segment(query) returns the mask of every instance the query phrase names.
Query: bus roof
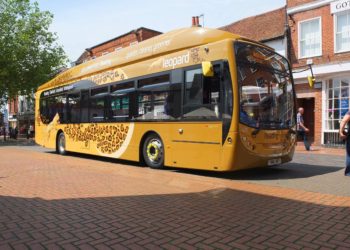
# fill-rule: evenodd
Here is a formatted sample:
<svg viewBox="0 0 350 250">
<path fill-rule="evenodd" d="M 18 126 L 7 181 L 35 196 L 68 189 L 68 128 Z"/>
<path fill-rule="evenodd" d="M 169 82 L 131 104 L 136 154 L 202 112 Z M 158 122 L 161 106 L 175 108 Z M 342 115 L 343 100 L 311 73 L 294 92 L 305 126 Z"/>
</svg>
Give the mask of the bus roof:
<svg viewBox="0 0 350 250">
<path fill-rule="evenodd" d="M 83 77 L 112 68 L 119 67 L 138 61 L 144 60 L 162 54 L 175 52 L 183 49 L 190 48 L 226 39 L 238 39 L 242 37 L 225 31 L 198 27 L 192 27 L 179 29 L 162 34 L 144 41 L 136 45 L 119 50 L 97 58 L 71 68 L 63 72 L 48 82 L 40 86 L 38 90 L 56 87 L 72 81 L 80 79 Z"/>
</svg>

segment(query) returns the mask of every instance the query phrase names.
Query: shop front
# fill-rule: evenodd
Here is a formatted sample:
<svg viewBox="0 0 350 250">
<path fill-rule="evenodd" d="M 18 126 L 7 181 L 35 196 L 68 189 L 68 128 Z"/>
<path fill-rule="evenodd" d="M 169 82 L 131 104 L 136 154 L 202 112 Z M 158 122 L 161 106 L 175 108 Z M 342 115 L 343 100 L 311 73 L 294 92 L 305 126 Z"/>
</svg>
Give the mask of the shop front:
<svg viewBox="0 0 350 250">
<path fill-rule="evenodd" d="M 303 107 L 305 110 L 304 118 L 306 126 L 310 129 L 310 138 L 314 139 L 314 145 L 322 145 L 332 147 L 342 147 L 345 143 L 339 136 L 339 131 L 340 123 L 345 114 L 349 111 L 350 95 L 350 63 L 340 63 L 333 65 L 319 65 L 312 67 L 316 77 L 316 83 L 314 88 L 310 88 L 306 81 L 307 75 L 309 72 L 294 74 L 296 85 L 297 99 L 298 107 Z"/>
<path fill-rule="evenodd" d="M 27 135 L 28 131 L 28 129 L 30 126 L 31 124 L 34 128 L 34 113 L 32 112 L 27 112 L 18 115 L 18 131 L 19 135 Z"/>
</svg>

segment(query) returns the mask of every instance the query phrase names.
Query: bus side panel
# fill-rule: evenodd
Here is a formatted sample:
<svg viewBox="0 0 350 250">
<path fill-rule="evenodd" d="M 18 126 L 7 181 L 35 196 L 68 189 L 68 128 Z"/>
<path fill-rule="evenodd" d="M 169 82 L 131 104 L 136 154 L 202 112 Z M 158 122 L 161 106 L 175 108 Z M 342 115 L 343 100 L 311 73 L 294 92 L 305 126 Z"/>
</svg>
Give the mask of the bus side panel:
<svg viewBox="0 0 350 250">
<path fill-rule="evenodd" d="M 66 150 L 68 151 L 91 154 L 105 157 L 125 159 L 128 160 L 138 160 L 138 156 L 134 141 L 135 133 L 137 130 L 135 123 L 93 123 L 89 124 L 71 124 L 61 125 L 62 131 L 64 132 L 66 140 Z M 129 152 L 126 157 L 124 156 L 126 152 Z"/>
<path fill-rule="evenodd" d="M 170 133 L 171 141 L 167 148 L 170 152 L 167 155 L 167 159 L 166 164 L 170 166 L 179 167 L 184 167 L 196 169 L 210 170 L 214 170 L 218 171 L 221 170 L 221 160 L 222 138 L 222 122 L 210 122 L 206 123 L 175 123 L 170 125 L 171 129 Z"/>
<path fill-rule="evenodd" d="M 234 156 L 235 149 L 237 146 L 237 142 L 236 138 L 238 137 L 238 133 L 236 132 L 230 131 L 228 134 L 227 138 L 222 148 L 222 158 L 221 162 L 222 168 L 219 170 L 226 171 L 231 171 L 235 169 L 235 154 Z"/>
</svg>

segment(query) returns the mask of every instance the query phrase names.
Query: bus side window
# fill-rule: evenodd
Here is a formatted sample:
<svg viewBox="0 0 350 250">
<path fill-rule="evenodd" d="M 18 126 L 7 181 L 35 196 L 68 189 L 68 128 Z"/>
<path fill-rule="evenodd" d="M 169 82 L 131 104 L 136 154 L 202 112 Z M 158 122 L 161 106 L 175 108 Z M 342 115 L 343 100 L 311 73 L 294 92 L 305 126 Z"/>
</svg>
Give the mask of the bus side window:
<svg viewBox="0 0 350 250">
<path fill-rule="evenodd" d="M 108 115 L 108 104 L 107 106 L 108 100 L 108 87 L 100 87 L 91 90 L 91 96 L 89 100 L 89 111 L 90 119 L 89 117 L 90 122 L 99 122 L 108 120 L 109 116 Z"/>
<path fill-rule="evenodd" d="M 110 96 L 109 119 L 113 121 L 124 121 L 128 119 L 129 117 L 129 95 L 130 94 L 126 93 L 125 94 L 113 95 Z"/>
<path fill-rule="evenodd" d="M 102 97 L 95 97 L 90 99 L 90 121 L 93 122 L 97 122 L 104 121 L 105 119 L 105 96 L 100 96 Z"/>
<path fill-rule="evenodd" d="M 81 96 L 81 113 L 80 122 L 83 123 L 88 123 L 89 121 L 89 91 L 82 91 Z"/>
<path fill-rule="evenodd" d="M 170 74 L 165 74 L 152 77 L 145 78 L 138 81 L 138 87 L 137 96 L 138 110 L 137 114 L 136 119 L 145 120 L 165 120 L 172 118 L 167 114 L 166 107 L 167 98 L 169 97 L 170 81 Z"/>
<path fill-rule="evenodd" d="M 80 121 L 80 93 L 76 93 L 72 94 L 69 94 L 67 98 L 67 106 L 66 104 L 67 110 L 67 118 L 68 122 L 75 123 L 81 122 Z"/>
<path fill-rule="evenodd" d="M 67 121 L 67 116 L 65 111 L 66 101 L 66 96 L 64 95 L 60 95 L 62 96 L 58 96 L 54 97 L 56 105 L 56 113 L 58 113 L 59 117 L 60 124 L 61 123 L 66 123 Z"/>
<path fill-rule="evenodd" d="M 45 124 L 49 123 L 49 114 L 48 99 L 46 98 L 42 98 L 44 99 L 40 99 L 40 115 L 41 121 Z"/>
<path fill-rule="evenodd" d="M 204 77 L 202 73 L 202 69 L 200 68 L 189 70 L 185 72 L 185 83 L 184 104 L 183 119 L 218 119 L 219 117 L 220 86 L 220 66 L 216 65 L 214 68 L 214 73 L 215 73 L 213 77 Z"/>
<path fill-rule="evenodd" d="M 111 94 L 110 94 L 107 112 L 108 114 L 108 120 L 113 121 L 125 121 L 129 119 L 134 114 L 132 104 L 130 100 L 132 100 L 135 92 L 135 81 L 124 82 L 115 84 L 111 86 L 110 90 Z"/>
</svg>

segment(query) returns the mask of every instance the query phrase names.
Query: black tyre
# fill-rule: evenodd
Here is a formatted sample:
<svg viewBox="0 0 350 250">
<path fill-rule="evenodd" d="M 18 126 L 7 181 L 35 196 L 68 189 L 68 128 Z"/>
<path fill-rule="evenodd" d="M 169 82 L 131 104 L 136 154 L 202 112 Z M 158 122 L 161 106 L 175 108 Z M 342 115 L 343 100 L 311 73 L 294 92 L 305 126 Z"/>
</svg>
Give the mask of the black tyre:
<svg viewBox="0 0 350 250">
<path fill-rule="evenodd" d="M 147 136 L 146 140 L 144 141 L 142 153 L 143 153 L 143 158 L 145 162 L 149 167 L 157 169 L 161 169 L 164 165 L 164 147 L 163 143 L 161 139 L 158 135 L 154 134 L 150 134 L 152 135 Z"/>
<path fill-rule="evenodd" d="M 57 139 L 57 143 L 56 148 L 57 153 L 61 155 L 66 155 L 67 151 L 66 150 L 66 145 L 65 136 L 63 132 L 62 132 L 58 135 Z"/>
</svg>

